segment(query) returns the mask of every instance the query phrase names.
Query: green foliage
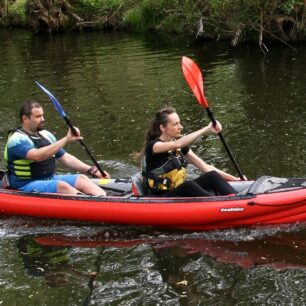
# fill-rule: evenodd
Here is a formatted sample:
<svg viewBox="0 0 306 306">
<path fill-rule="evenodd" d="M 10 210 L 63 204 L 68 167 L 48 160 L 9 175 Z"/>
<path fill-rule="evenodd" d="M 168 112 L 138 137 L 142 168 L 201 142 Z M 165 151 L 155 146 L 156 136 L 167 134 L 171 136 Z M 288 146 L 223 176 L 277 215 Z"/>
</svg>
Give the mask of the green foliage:
<svg viewBox="0 0 306 306">
<path fill-rule="evenodd" d="M 75 13 L 87 22 L 94 25 L 95 28 L 99 29 L 114 28 L 118 27 L 122 20 L 122 11 L 127 0 L 71 0 L 72 8 L 73 12 Z"/>
<path fill-rule="evenodd" d="M 297 6 L 302 12 L 303 0 L 297 0 L 208 0 L 204 1 L 182 0 L 127 0 L 122 2 L 114 0 L 103 1 L 101 0 L 80 0 L 87 8 L 92 7 L 94 11 L 106 14 L 121 7 L 121 13 L 116 16 L 122 19 L 118 22 L 123 26 L 135 31 L 147 31 L 152 30 L 166 32 L 187 33 L 193 33 L 212 38 L 225 38 L 234 37 L 238 38 L 237 33 L 239 33 L 239 40 L 247 39 L 251 37 L 257 37 L 260 27 L 264 24 L 270 31 L 269 27 L 273 25 L 273 21 L 279 15 L 295 16 Z"/>
<path fill-rule="evenodd" d="M 67 0 L 72 6 L 72 11 L 82 18 L 84 26 L 89 26 L 96 28 L 108 29 L 127 28 L 133 31 L 156 31 L 178 33 L 189 33 L 200 37 L 216 39 L 229 38 L 238 41 L 258 37 L 259 33 L 266 35 L 268 33 L 279 34 L 285 39 L 299 35 L 298 31 L 305 28 L 306 17 L 304 0 L 196 0 L 82 0 Z M 8 9 L 9 18 L 12 24 L 26 23 L 25 5 L 27 0 L 0 0 L 0 10 L 2 1 L 9 2 Z M 281 24 L 286 18 L 287 23 Z"/>
<path fill-rule="evenodd" d="M 280 9 L 286 14 L 290 14 L 293 10 L 296 4 L 302 3 L 300 2 L 302 1 L 289 0 L 287 1 L 282 1 L 284 2 L 280 4 Z"/>
<path fill-rule="evenodd" d="M 87 12 L 95 12 L 95 14 L 104 14 L 116 9 L 124 1 L 122 0 L 80 0 L 77 5 L 79 10 L 82 10 Z"/>
<path fill-rule="evenodd" d="M 124 2 L 124 0 L 78 0 L 70 3 L 73 3 L 73 10 L 81 16 L 87 18 L 95 19 L 103 17 L 113 13 L 114 12 L 116 12 L 119 8 L 123 6 Z"/>
<path fill-rule="evenodd" d="M 155 30 L 161 28 L 161 26 L 168 17 L 173 18 L 172 16 L 179 4 L 179 0 L 162 0 L 156 1 L 148 0 L 144 0 L 139 3 L 139 6 L 135 6 L 128 9 L 124 15 L 124 20 L 126 24 L 139 31 Z M 165 24 L 169 27 L 171 23 L 169 19 Z"/>
<path fill-rule="evenodd" d="M 144 29 L 143 21 L 143 17 L 141 9 L 137 8 L 131 8 L 133 9 L 129 9 L 124 15 L 123 19 L 126 24 L 132 29 L 135 31 L 139 31 L 138 32 Z"/>
<path fill-rule="evenodd" d="M 8 17 L 13 24 L 18 25 L 25 25 L 27 20 L 26 11 L 26 6 L 27 0 L 16 0 L 16 1 L 8 5 Z"/>
</svg>

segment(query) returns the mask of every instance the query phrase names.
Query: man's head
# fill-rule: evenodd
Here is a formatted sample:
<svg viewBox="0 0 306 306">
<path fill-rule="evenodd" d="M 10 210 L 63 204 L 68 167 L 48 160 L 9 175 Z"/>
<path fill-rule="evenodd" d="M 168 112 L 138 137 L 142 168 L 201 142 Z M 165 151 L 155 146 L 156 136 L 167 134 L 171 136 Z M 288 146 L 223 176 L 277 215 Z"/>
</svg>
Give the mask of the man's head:
<svg viewBox="0 0 306 306">
<path fill-rule="evenodd" d="M 38 102 L 34 101 L 26 101 L 21 106 L 19 115 L 23 128 L 24 128 L 29 131 L 34 133 L 43 129 L 44 123 L 44 115 L 42 107 Z"/>
</svg>

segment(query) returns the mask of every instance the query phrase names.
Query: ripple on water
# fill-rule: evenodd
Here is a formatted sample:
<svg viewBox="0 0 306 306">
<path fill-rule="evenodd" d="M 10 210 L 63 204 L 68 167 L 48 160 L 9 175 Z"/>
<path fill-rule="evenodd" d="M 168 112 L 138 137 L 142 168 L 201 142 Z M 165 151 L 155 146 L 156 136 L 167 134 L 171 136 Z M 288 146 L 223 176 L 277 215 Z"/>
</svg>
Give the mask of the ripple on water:
<svg viewBox="0 0 306 306">
<path fill-rule="evenodd" d="M 95 287 L 91 295 L 91 300 L 96 304 L 136 305 L 178 305 L 179 301 L 179 295 L 164 281 L 159 269 L 157 260 L 152 249 L 149 245 L 142 245 L 129 249 L 115 249 L 111 248 L 103 251 L 100 260 L 104 263 L 100 267 L 100 272 L 95 281 Z"/>
<path fill-rule="evenodd" d="M 299 269 L 277 270 L 270 267 L 257 267 L 248 271 L 243 274 L 241 274 L 235 285 L 233 296 L 238 300 L 237 305 L 255 304 L 258 305 L 301 305 L 305 303 L 306 299 L 306 294 L 304 289 L 306 285 L 306 269 Z"/>
</svg>

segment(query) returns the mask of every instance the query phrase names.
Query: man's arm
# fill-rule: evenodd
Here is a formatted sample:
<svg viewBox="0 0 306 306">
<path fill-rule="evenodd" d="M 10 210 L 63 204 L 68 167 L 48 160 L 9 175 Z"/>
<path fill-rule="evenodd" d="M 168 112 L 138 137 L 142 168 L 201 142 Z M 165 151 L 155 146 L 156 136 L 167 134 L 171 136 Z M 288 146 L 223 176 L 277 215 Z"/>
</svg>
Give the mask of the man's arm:
<svg viewBox="0 0 306 306">
<path fill-rule="evenodd" d="M 92 168 L 92 166 L 90 166 L 80 160 L 76 157 L 66 152 L 64 155 L 59 158 L 58 159 L 59 162 L 64 166 L 74 171 L 76 171 L 84 174 L 88 174 L 88 170 Z M 103 177 L 101 173 L 98 170 L 95 174 L 95 176 L 102 178 Z M 110 177 L 108 173 L 104 171 L 106 174 L 106 178 L 108 178 Z"/>
<path fill-rule="evenodd" d="M 61 149 L 66 145 L 67 141 L 66 137 L 65 137 L 61 139 L 52 144 L 49 145 L 41 148 L 36 148 L 30 149 L 26 155 L 26 159 L 31 160 L 36 162 L 40 162 L 46 160 L 50 158 L 54 155 Z"/>
<path fill-rule="evenodd" d="M 64 166 L 74 171 L 76 171 L 82 173 L 87 173 L 87 172 L 90 168 L 91 167 L 80 160 L 76 157 L 66 152 L 62 157 L 58 158 L 58 161 Z"/>
<path fill-rule="evenodd" d="M 26 159 L 28 159 L 36 162 L 40 162 L 50 158 L 53 156 L 68 143 L 74 141 L 82 139 L 82 138 L 79 133 L 76 137 L 73 133 L 72 134 L 70 128 L 66 136 L 59 140 L 47 146 L 40 148 L 34 148 L 29 150 L 26 155 Z"/>
</svg>

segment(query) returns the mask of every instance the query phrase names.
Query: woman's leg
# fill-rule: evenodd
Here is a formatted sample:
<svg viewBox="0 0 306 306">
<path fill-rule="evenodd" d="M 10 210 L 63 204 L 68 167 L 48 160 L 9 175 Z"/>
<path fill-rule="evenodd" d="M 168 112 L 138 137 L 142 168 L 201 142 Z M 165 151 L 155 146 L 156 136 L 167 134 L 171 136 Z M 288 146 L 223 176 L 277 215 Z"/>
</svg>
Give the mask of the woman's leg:
<svg viewBox="0 0 306 306">
<path fill-rule="evenodd" d="M 195 182 L 204 189 L 210 189 L 215 190 L 218 194 L 222 195 L 226 195 L 236 193 L 236 192 L 227 181 L 225 181 L 223 177 L 215 171 L 211 171 L 202 175 L 198 178 L 193 181 Z"/>
<path fill-rule="evenodd" d="M 203 197 L 212 196 L 214 195 L 210 193 L 193 181 L 185 181 L 185 182 L 174 189 L 166 193 L 164 196 L 169 197 Z"/>
</svg>

